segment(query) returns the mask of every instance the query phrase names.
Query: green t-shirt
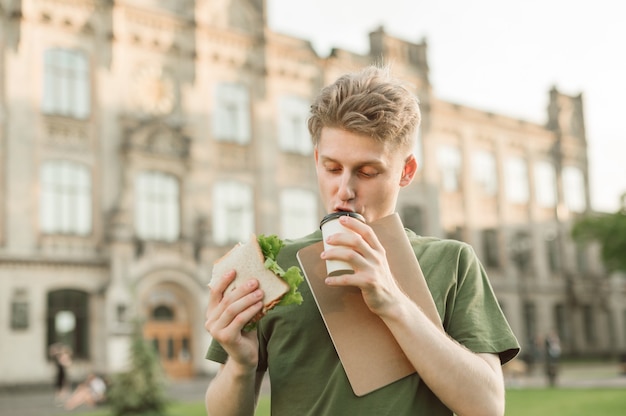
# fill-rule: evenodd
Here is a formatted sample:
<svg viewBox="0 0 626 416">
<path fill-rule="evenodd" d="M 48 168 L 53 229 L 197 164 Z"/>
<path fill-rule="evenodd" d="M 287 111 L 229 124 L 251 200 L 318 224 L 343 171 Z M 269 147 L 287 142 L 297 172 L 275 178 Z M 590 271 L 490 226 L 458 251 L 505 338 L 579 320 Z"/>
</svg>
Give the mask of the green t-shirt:
<svg viewBox="0 0 626 416">
<path fill-rule="evenodd" d="M 304 283 L 299 286 L 305 300 L 302 305 L 281 306 L 272 310 L 259 322 L 258 335 L 260 346 L 259 371 L 270 370 L 272 416 L 309 415 L 313 416 L 354 414 L 360 416 L 453 415 L 419 378 L 418 374 L 413 374 L 364 396 L 356 397 L 351 388 L 308 286 Z M 519 345 L 503 315 L 484 270 L 470 246 L 458 241 L 420 237 L 407 230 L 410 241 L 421 267 L 447 334 L 475 353 L 498 353 L 503 364 L 519 352 Z M 321 240 L 321 233 L 318 231 L 302 239 L 286 242 L 278 257 L 279 264 L 285 269 L 298 264 L 296 254 L 298 250 Z M 213 341 L 207 353 L 207 358 L 224 364 L 228 356 L 217 343 Z"/>
</svg>

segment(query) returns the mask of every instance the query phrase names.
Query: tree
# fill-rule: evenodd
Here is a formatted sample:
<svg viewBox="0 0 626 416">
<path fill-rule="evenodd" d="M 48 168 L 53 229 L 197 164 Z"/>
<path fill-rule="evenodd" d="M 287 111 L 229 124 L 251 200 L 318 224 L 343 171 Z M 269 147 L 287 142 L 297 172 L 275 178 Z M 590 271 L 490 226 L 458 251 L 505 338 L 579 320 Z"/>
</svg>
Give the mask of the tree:
<svg viewBox="0 0 626 416">
<path fill-rule="evenodd" d="M 154 350 L 143 338 L 140 323 L 136 322 L 133 330 L 130 357 L 130 367 L 128 371 L 118 374 L 114 377 L 108 397 L 108 402 L 114 415 L 118 416 L 127 415 L 157 416 L 164 414 L 167 401 L 164 388 L 165 378 Z"/>
<path fill-rule="evenodd" d="M 579 242 L 588 242 L 595 241 L 599 243 L 601 247 L 601 254 L 604 264 L 609 272 L 620 271 L 626 273 L 626 193 L 622 198 L 622 208 L 614 213 L 597 213 L 583 217 L 576 221 L 572 229 L 572 237 Z"/>
</svg>

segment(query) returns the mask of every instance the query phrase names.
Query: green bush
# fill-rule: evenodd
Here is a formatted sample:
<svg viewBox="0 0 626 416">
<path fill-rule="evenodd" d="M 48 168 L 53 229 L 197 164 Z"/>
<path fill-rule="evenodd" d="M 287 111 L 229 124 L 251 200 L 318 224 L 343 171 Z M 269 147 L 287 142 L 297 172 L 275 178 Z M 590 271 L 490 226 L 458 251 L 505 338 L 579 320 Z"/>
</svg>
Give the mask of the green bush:
<svg viewBox="0 0 626 416">
<path fill-rule="evenodd" d="M 144 416 L 164 416 L 167 403 L 165 388 L 165 378 L 158 359 L 151 345 L 143 339 L 140 324 L 136 323 L 133 331 L 130 355 L 130 367 L 128 371 L 114 375 L 112 379 L 112 384 L 108 394 L 107 401 L 112 413 L 117 416 L 139 415 Z"/>
</svg>

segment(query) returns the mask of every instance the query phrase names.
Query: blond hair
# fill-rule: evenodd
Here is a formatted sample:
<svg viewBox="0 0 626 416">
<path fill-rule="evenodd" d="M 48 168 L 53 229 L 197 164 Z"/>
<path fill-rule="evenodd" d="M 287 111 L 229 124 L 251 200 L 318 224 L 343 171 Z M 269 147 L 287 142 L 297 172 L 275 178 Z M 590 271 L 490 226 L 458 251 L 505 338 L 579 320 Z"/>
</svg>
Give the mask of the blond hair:
<svg viewBox="0 0 626 416">
<path fill-rule="evenodd" d="M 400 80 L 392 78 L 388 67 L 369 66 L 360 71 L 343 75 L 330 85 L 323 88 L 311 106 L 308 128 L 314 145 L 318 145 L 323 127 L 339 128 L 354 133 L 367 136 L 390 146 L 412 148 L 421 118 L 418 99 Z"/>
</svg>

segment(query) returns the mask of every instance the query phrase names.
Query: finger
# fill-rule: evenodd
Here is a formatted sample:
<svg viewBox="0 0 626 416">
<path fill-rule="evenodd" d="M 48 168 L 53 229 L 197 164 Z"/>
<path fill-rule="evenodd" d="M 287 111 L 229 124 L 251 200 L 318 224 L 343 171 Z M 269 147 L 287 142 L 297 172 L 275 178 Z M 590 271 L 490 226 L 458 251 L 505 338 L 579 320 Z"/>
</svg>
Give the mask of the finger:
<svg viewBox="0 0 626 416">
<path fill-rule="evenodd" d="M 378 263 L 379 259 L 385 255 L 381 246 L 381 254 L 378 254 L 368 243 L 364 241 L 363 237 L 352 232 L 345 232 L 343 233 L 337 233 L 328 237 L 327 242 L 329 245 L 327 249 L 322 252 L 322 259 L 327 260 L 340 260 L 349 263 L 356 270 L 366 268 L 370 262 L 373 264 Z"/>
<path fill-rule="evenodd" d="M 224 309 L 219 305 L 224 297 L 224 293 L 229 284 L 235 279 L 236 273 L 234 269 L 227 272 L 218 279 L 212 279 L 208 285 L 209 289 L 209 296 L 207 308 L 205 315 L 206 321 L 205 326 L 208 328 L 210 316 L 213 312 L 219 314 Z"/>
<path fill-rule="evenodd" d="M 223 296 L 226 289 L 235 278 L 236 276 L 236 272 L 233 268 L 224 274 L 220 277 L 216 279 L 212 279 L 208 286 L 210 290 L 210 297 L 221 299 Z"/>
<path fill-rule="evenodd" d="M 234 321 L 236 325 L 238 322 L 242 326 L 246 324 L 262 306 L 263 290 L 258 289 L 229 303 L 219 318 L 222 326 L 226 327 L 232 325 Z"/>
<path fill-rule="evenodd" d="M 232 302 L 258 288 L 258 281 L 253 279 L 231 290 L 228 289 L 229 285 L 233 282 L 236 276 L 235 270 L 229 270 L 219 279 L 214 279 L 209 285 L 210 292 L 208 304 L 205 316 L 206 320 L 205 325 L 208 329 L 212 321 L 216 320 Z"/>
<path fill-rule="evenodd" d="M 347 247 L 351 249 L 356 251 L 361 252 L 366 248 L 366 244 L 361 235 L 351 230 L 347 231 L 340 231 L 331 235 L 326 237 L 325 240 L 328 244 L 334 247 Z"/>
<path fill-rule="evenodd" d="M 234 324 L 243 327 L 262 307 L 263 291 L 258 288 L 258 281 L 252 280 L 244 285 L 246 291 L 240 287 L 231 292 L 224 297 L 217 307 L 208 312 L 207 321 L 207 325 L 211 327 L 214 325 L 216 329 L 226 328 Z"/>
<path fill-rule="evenodd" d="M 382 249 L 382 245 L 379 240 L 377 236 L 371 227 L 371 226 L 356 219 L 349 216 L 343 216 L 338 219 L 342 225 L 351 230 L 360 236 L 366 242 L 368 246 L 375 250 Z"/>
<path fill-rule="evenodd" d="M 353 270 L 359 270 L 366 266 L 366 261 L 362 254 L 346 244 L 339 245 L 334 245 L 321 253 L 321 260 L 334 260 L 346 262 L 352 266 Z"/>
</svg>

